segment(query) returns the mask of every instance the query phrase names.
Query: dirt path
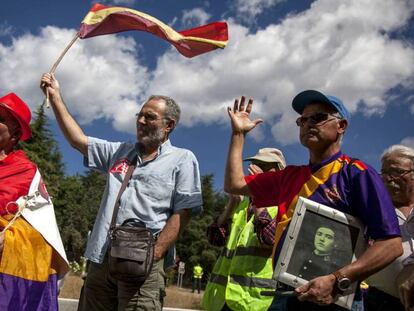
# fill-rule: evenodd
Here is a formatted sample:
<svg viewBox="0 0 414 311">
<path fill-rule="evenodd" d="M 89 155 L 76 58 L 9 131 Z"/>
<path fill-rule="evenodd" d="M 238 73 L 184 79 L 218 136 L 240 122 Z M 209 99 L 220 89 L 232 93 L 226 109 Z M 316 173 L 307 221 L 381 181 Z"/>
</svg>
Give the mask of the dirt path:
<svg viewBox="0 0 414 311">
<path fill-rule="evenodd" d="M 179 288 L 175 286 L 170 286 L 166 288 L 167 296 L 165 297 L 164 306 L 167 308 L 169 308 L 201 309 L 201 303 L 203 292 L 200 294 L 191 292 L 191 289 L 185 288 Z M 59 298 L 63 298 L 60 302 L 62 305 L 62 310 L 77 310 L 73 309 L 73 305 L 78 303 L 71 301 L 71 299 L 77 300 L 79 297 L 81 288 L 83 284 L 83 280 L 79 276 L 75 275 L 70 275 L 66 277 L 66 278 L 63 286 L 61 290 Z"/>
</svg>

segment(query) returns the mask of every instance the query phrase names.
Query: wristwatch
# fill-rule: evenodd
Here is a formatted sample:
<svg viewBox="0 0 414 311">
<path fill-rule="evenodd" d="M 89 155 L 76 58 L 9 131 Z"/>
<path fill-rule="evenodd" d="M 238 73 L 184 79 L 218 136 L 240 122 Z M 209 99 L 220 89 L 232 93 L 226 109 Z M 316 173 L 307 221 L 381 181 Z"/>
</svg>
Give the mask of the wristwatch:
<svg viewBox="0 0 414 311">
<path fill-rule="evenodd" d="M 351 287 L 351 280 L 344 275 L 339 271 L 336 271 L 332 273 L 335 276 L 336 280 L 336 285 L 338 290 L 342 293 Z"/>
</svg>

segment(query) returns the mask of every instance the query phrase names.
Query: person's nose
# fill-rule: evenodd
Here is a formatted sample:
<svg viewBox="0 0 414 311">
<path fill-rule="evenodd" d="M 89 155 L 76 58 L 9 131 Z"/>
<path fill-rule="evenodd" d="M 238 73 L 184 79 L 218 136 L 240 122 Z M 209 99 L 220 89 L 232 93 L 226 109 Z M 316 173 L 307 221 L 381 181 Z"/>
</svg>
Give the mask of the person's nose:
<svg viewBox="0 0 414 311">
<path fill-rule="evenodd" d="M 391 174 L 383 174 L 382 177 L 385 183 L 389 183 L 395 180 L 395 176 L 394 178 Z"/>
<path fill-rule="evenodd" d="M 137 116 L 137 123 L 144 124 L 146 124 L 146 120 L 144 116 L 142 114 L 141 116 Z"/>
</svg>

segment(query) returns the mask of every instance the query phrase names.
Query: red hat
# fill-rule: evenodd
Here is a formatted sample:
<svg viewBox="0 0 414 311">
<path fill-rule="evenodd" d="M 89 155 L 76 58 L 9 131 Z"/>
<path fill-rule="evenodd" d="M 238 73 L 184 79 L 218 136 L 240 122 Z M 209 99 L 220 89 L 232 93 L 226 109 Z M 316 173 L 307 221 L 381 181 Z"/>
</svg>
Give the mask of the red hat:
<svg viewBox="0 0 414 311">
<path fill-rule="evenodd" d="M 31 112 L 29 108 L 25 102 L 14 93 L 10 93 L 0 98 L 0 105 L 8 110 L 18 122 L 22 131 L 22 136 L 21 134 L 20 140 L 24 141 L 30 138 L 32 133 L 30 128 Z"/>
</svg>

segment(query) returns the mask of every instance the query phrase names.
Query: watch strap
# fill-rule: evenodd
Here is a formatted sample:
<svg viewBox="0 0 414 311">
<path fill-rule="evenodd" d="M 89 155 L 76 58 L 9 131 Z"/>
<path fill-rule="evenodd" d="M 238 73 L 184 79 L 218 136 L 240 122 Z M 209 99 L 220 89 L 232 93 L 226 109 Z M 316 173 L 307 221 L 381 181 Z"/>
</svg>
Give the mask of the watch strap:
<svg viewBox="0 0 414 311">
<path fill-rule="evenodd" d="M 335 286 L 339 294 L 343 294 L 349 287 L 351 283 L 350 279 L 344 275 L 344 274 L 339 271 L 334 271 L 336 272 L 332 272 L 336 279 Z M 346 288 L 341 288 L 341 285 L 345 285 L 340 283 L 347 283 Z"/>
</svg>

